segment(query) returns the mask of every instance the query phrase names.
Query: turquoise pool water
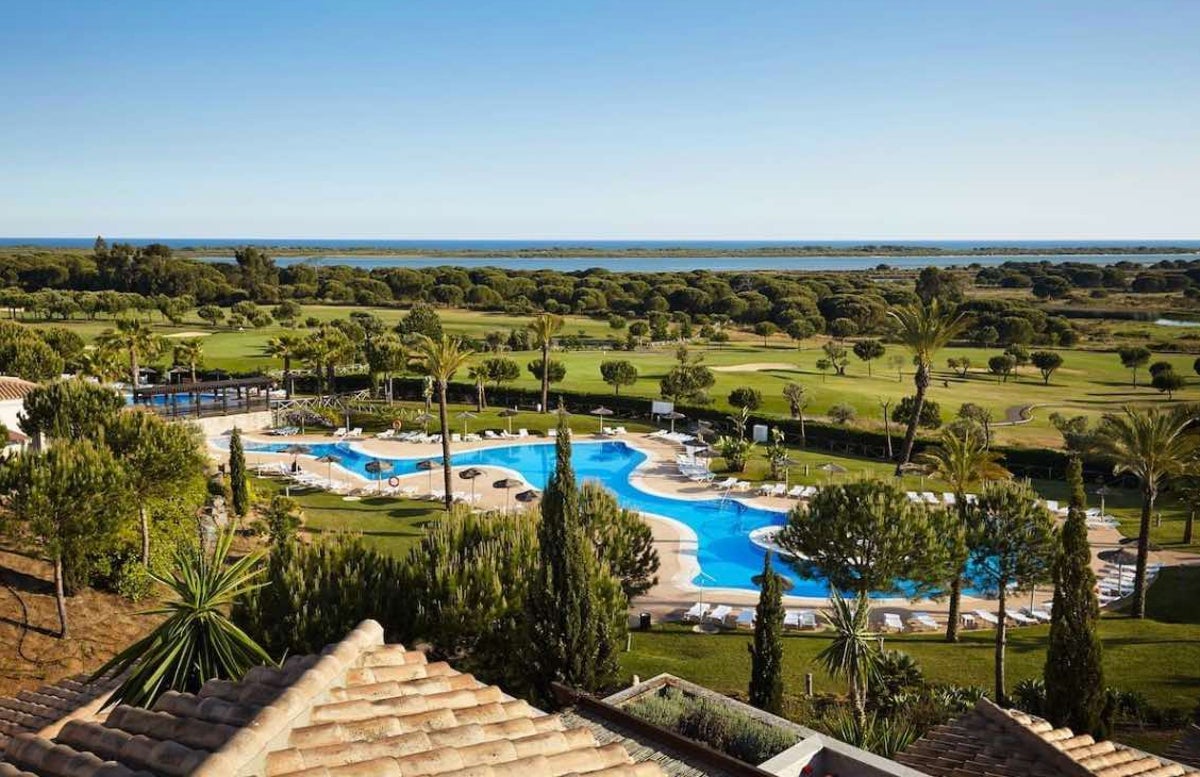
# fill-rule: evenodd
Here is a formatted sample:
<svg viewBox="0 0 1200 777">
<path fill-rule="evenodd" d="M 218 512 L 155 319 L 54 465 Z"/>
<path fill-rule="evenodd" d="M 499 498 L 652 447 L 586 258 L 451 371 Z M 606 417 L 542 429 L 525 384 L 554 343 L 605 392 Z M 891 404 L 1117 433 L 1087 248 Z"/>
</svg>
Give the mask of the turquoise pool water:
<svg viewBox="0 0 1200 777">
<path fill-rule="evenodd" d="M 732 499 L 681 500 L 648 493 L 630 484 L 629 475 L 646 459 L 646 455 L 620 441 L 584 441 L 573 444 L 572 461 L 579 481 L 598 480 L 614 493 L 623 507 L 675 520 L 691 529 L 698 538 L 698 557 L 701 573 L 692 581 L 698 585 L 756 590 L 752 578 L 761 573 L 765 553 L 749 541 L 749 533 L 756 528 L 786 523 L 786 513 L 750 507 Z M 516 472 L 536 489 L 544 489 L 554 469 L 554 445 L 548 442 L 476 449 L 452 454 L 452 465 L 505 467 Z M 322 443 L 307 446 L 313 458 L 330 454 L 339 458 L 342 467 L 370 479 L 366 464 L 376 458 L 355 448 L 351 443 Z M 778 571 L 794 581 L 793 596 L 825 596 L 828 590 L 824 582 L 799 579 L 795 572 L 778 563 Z M 417 473 L 417 463 L 429 457 L 386 458 L 393 466 L 392 476 Z M 280 452 L 292 443 L 246 442 L 247 451 Z M 310 461 L 305 469 L 321 474 L 325 466 Z M 470 489 L 465 480 L 461 489 Z"/>
</svg>

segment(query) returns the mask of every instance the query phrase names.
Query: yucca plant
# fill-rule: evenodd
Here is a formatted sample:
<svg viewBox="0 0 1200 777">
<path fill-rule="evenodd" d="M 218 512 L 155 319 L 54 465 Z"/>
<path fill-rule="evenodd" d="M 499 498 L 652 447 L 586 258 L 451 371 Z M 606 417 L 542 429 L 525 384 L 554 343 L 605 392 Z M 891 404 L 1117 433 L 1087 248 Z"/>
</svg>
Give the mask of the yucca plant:
<svg viewBox="0 0 1200 777">
<path fill-rule="evenodd" d="M 831 608 L 826 615 L 833 628 L 834 636 L 827 646 L 815 658 L 831 676 L 843 678 L 848 682 L 852 714 L 861 729 L 866 723 L 866 697 L 871 679 L 877 677 L 881 658 L 876 636 L 869 628 L 869 601 L 864 593 L 848 601 L 837 588 L 831 588 L 830 604 Z"/>
<path fill-rule="evenodd" d="M 235 599 L 262 586 L 256 579 L 262 574 L 261 554 L 254 553 L 226 564 L 234 533 L 226 530 L 219 535 L 211 553 L 206 555 L 202 549 L 178 550 L 175 556 L 175 568 L 169 578 L 150 573 L 154 580 L 171 589 L 172 594 L 160 608 L 144 613 L 168 616 L 152 632 L 120 653 L 95 672 L 92 679 L 107 675 L 127 675 L 110 699 L 109 706 L 121 703 L 148 708 L 166 691 L 195 692 L 209 679 L 239 679 L 253 666 L 274 663 L 268 654 L 251 638 L 228 619 L 227 612 Z"/>
</svg>

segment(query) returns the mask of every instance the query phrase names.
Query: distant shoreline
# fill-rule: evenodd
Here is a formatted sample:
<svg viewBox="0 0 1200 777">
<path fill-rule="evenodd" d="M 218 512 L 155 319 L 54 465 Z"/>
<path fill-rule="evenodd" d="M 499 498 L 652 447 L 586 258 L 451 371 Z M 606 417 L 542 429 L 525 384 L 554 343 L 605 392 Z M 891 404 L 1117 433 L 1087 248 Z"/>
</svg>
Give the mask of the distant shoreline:
<svg viewBox="0 0 1200 777">
<path fill-rule="evenodd" d="M 377 257 L 381 261 L 396 257 L 421 258 L 535 260 L 553 258 L 575 259 L 718 258 L 754 258 L 921 257 L 961 259 L 968 263 L 975 257 L 1109 256 L 1200 255 L 1200 245 L 1095 244 L 1039 246 L 1032 243 L 1023 245 L 942 246 L 911 244 L 865 244 L 851 246 L 822 244 L 778 244 L 722 248 L 719 241 L 698 245 L 633 245 L 626 243 L 610 246 L 599 243 L 575 245 L 565 241 L 560 245 L 502 247 L 496 243 L 480 248 L 454 247 L 421 246 L 393 246 L 367 241 L 357 244 L 325 245 L 247 240 L 244 244 L 261 248 L 278 257 L 297 257 L 354 256 L 365 262 Z M 90 249 L 90 243 L 85 247 L 80 239 L 39 239 L 35 242 L 21 243 L 19 238 L 0 239 L 0 251 L 35 250 L 61 252 L 75 252 Z M 243 244 L 230 241 L 181 245 L 176 240 L 168 242 L 176 255 L 190 257 L 232 257 L 235 247 Z M 137 244 L 146 244 L 154 240 L 139 240 Z"/>
</svg>

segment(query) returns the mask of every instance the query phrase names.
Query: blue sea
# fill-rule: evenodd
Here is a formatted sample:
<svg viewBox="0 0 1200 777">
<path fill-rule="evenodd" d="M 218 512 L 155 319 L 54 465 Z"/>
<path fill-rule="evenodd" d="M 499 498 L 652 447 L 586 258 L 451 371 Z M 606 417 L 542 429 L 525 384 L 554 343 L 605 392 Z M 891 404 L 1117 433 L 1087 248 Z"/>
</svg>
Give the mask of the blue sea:
<svg viewBox="0 0 1200 777">
<path fill-rule="evenodd" d="M 467 268 L 500 267 L 509 269 L 579 271 L 595 268 L 670 272 L 703 269 L 715 271 L 782 270 L 834 271 L 841 270 L 868 270 L 884 264 L 894 268 L 912 268 L 974 264 L 994 265 L 1009 261 L 1077 262 L 1101 265 L 1128 262 L 1148 264 L 1165 259 L 1187 259 L 1187 254 L 1128 253 L 1067 255 L 979 256 L 966 253 L 977 248 L 1025 248 L 1029 249 L 1182 247 L 1194 249 L 1200 256 L 1200 240 L 1149 241 L 1145 240 L 1046 240 L 1042 241 L 968 240 L 947 241 L 833 240 L 743 241 L 649 240 L 412 240 L 261 238 L 141 238 L 111 237 L 107 241 L 136 244 L 162 243 L 175 248 L 212 248 L 212 253 L 200 253 L 197 258 L 213 261 L 230 261 L 235 246 L 252 245 L 312 249 L 309 256 L 280 257 L 277 264 L 347 265 L 360 268 L 454 266 Z M 720 251 L 814 245 L 842 248 L 885 245 L 963 251 L 963 255 L 912 256 L 868 255 L 848 257 L 815 255 L 754 257 L 706 256 L 631 258 L 621 253 L 636 248 L 658 249 L 677 248 Z M 612 251 L 612 255 L 533 257 L 482 256 L 476 257 L 403 256 L 338 253 L 348 248 L 429 251 L 464 250 L 501 253 L 521 249 L 569 251 L 574 248 L 603 252 Z M 95 238 L 0 237 L 0 246 L 24 246 L 90 248 Z"/>
</svg>

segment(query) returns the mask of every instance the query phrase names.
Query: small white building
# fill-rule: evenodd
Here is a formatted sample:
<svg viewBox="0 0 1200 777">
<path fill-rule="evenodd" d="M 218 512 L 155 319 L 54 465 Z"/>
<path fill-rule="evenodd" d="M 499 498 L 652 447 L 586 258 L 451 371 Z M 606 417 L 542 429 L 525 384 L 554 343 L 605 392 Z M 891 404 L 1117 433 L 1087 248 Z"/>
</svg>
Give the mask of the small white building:
<svg viewBox="0 0 1200 777">
<path fill-rule="evenodd" d="M 18 423 L 18 415 L 23 409 L 25 396 L 38 385 L 20 378 L 0 375 L 0 422 L 9 432 L 7 440 L 0 440 L 0 449 L 7 453 L 24 449 L 30 441 L 20 430 Z"/>
<path fill-rule="evenodd" d="M 0 422 L 11 431 L 19 431 L 18 422 L 18 414 L 22 411 L 25 396 L 32 390 L 37 387 L 37 384 L 17 377 L 0 375 Z"/>
</svg>

